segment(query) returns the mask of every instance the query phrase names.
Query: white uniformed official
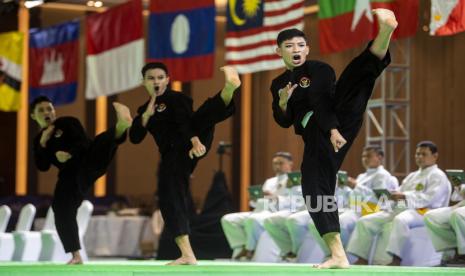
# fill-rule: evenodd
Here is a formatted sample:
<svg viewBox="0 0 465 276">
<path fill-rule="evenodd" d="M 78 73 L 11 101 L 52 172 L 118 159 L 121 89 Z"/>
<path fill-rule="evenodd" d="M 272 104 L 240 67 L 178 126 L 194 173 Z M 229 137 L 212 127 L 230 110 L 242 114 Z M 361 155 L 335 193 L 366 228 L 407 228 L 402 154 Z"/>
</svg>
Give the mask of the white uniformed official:
<svg viewBox="0 0 465 276">
<path fill-rule="evenodd" d="M 294 261 L 301 246 L 306 233 L 309 231 L 309 225 L 312 221 L 305 204 L 297 205 L 297 212 L 280 212 L 270 215 L 266 220 L 265 218 L 264 226 L 266 230 L 278 246 L 280 249 L 283 259 L 290 261 Z M 335 195 L 338 200 L 342 202 L 348 202 L 348 196 L 350 189 L 346 186 L 337 186 L 336 188 Z M 299 190 L 301 194 L 301 189 L 299 189 Z"/>
<path fill-rule="evenodd" d="M 382 233 L 377 244 L 377 249 L 374 258 L 374 263 L 379 264 L 385 264 L 400 265 L 401 259 L 401 251 L 410 232 L 411 228 L 423 226 L 423 213 L 427 210 L 447 206 L 449 201 L 451 190 L 451 185 L 444 172 L 437 167 L 436 162 L 438 157 L 437 148 L 435 144 L 429 141 L 423 141 L 418 144 L 416 150 L 415 157 L 419 170 L 411 173 L 404 179 L 400 188 L 400 192 L 392 192 L 390 198 L 395 203 L 392 207 L 377 213 L 371 214 L 363 217 L 358 220 L 347 247 L 348 252 L 360 257 L 356 264 L 367 264 L 369 254 L 373 239 L 378 234 Z"/>
<path fill-rule="evenodd" d="M 348 197 L 349 204 L 349 208 L 339 208 L 339 220 L 341 232 L 341 239 L 345 248 L 354 228 L 356 222 L 363 213 L 363 215 L 374 212 L 375 213 L 378 199 L 373 191 L 375 189 L 386 189 L 390 191 L 394 191 L 398 189 L 398 183 L 397 178 L 393 177 L 382 165 L 384 154 L 383 150 L 378 146 L 366 146 L 362 153 L 362 163 L 366 170 L 366 172 L 358 175 L 356 179 L 349 177 L 346 185 L 350 188 Z M 329 255 L 329 249 L 321 238 L 312 222 L 310 222 L 309 229 L 310 233 L 313 237 L 320 245 L 325 253 Z M 366 208 L 362 208 L 361 203 L 366 203 Z"/>
<path fill-rule="evenodd" d="M 262 189 L 266 199 L 260 199 L 255 203 L 250 203 L 256 207 L 253 212 L 241 212 L 228 214 L 222 217 L 221 222 L 223 230 L 230 246 L 234 251 L 232 256 L 236 259 L 243 258 L 251 259 L 260 233 L 263 231 L 263 219 L 280 207 L 269 203 L 268 198 L 276 198 L 275 202 L 286 202 L 284 198 L 288 193 L 286 185 L 288 180 L 287 173 L 292 172 L 292 157 L 290 153 L 286 152 L 277 152 L 274 156 L 272 162 L 273 169 L 276 174 L 276 176 L 266 180 Z"/>
<path fill-rule="evenodd" d="M 447 261 L 447 263 L 458 264 L 456 263 L 465 264 L 465 184 L 455 185 L 454 193 L 451 198 L 451 201 L 461 201 L 450 207 L 439 208 L 427 212 L 424 217 L 425 224 L 429 235 L 436 250 L 440 252 L 453 250 L 455 255 L 453 259 Z"/>
</svg>

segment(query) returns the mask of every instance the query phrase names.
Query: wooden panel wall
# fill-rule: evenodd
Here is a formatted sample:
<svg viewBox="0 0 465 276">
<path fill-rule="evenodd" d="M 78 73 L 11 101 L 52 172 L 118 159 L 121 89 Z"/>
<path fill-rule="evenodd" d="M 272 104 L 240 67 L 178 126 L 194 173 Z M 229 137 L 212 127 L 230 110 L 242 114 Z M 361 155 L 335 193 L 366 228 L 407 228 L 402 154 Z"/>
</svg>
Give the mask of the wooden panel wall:
<svg viewBox="0 0 465 276">
<path fill-rule="evenodd" d="M 418 140 L 430 139 L 438 143 L 440 154 L 439 166 L 443 168 L 465 168 L 465 145 L 461 141 L 465 134 L 465 117 L 462 112 L 465 103 L 465 33 L 449 37 L 429 37 L 420 27 L 427 22 L 423 17 L 417 34 L 412 40 L 412 71 L 411 80 L 412 102 L 411 106 L 412 124 L 412 153 Z M 252 82 L 253 90 L 253 115 L 252 184 L 261 183 L 272 175 L 271 158 L 275 151 L 290 151 L 294 156 L 296 170 L 300 167 L 303 144 L 300 138 L 294 134 L 293 129 L 281 129 L 273 120 L 271 109 L 271 98 L 269 87 L 272 79 L 283 70 L 276 70 L 254 74 Z M 149 136 L 142 144 L 137 146 L 126 143 L 119 150 L 115 159 L 116 165 L 116 193 L 131 196 L 152 196 L 156 186 L 156 174 L 159 158 L 157 150 L 152 140 Z M 192 185 L 193 196 L 200 207 L 205 197 L 213 176 L 213 171 L 218 167 L 218 158 L 216 154 L 216 146 L 220 140 L 233 141 L 232 118 L 217 127 L 214 145 L 208 157 L 201 161 L 194 174 Z M 331 64 L 339 75 L 347 63 L 362 50 L 362 47 L 331 55 L 323 56 L 319 55 L 317 23 L 316 15 L 306 16 L 306 32 L 309 36 L 311 45 L 310 58 L 322 60 Z M 216 71 L 213 79 L 193 82 L 191 91 L 195 107 L 222 87 L 223 77 L 221 72 Z M 357 140 L 348 155 L 343 165 L 343 169 L 348 170 L 350 175 L 355 175 L 363 171 L 360 161 L 360 154 L 364 144 L 364 130 L 362 129 Z M 79 98 L 74 104 L 57 108 L 59 114 L 76 116 L 85 124 L 84 77 L 79 82 Z M 138 88 L 118 96 L 117 100 L 128 105 L 134 113 L 137 107 L 145 101 L 146 95 L 144 89 Z M 43 26 L 47 26 L 84 15 L 79 13 L 61 12 L 44 10 L 42 14 Z M 224 45 L 225 27 L 224 22 L 217 22 L 217 34 L 216 69 L 224 64 Z M 40 173 L 38 179 L 38 192 L 44 194 L 52 194 L 56 171 Z M 239 183 L 231 183 L 232 168 L 231 163 L 233 157 L 226 156 L 224 168 L 231 188 Z M 83 77 L 84 53 L 81 53 L 81 75 Z M 427 8 L 423 2 L 421 15 L 427 12 Z M 5 141 L 1 141 L 2 148 L 6 146 Z"/>
</svg>

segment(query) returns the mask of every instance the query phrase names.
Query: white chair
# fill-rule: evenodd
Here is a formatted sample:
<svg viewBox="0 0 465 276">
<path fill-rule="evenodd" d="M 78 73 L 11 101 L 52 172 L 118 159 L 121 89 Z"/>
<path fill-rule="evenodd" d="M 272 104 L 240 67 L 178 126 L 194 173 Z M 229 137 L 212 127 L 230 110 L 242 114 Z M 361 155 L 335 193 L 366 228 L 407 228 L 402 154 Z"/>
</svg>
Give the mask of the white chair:
<svg viewBox="0 0 465 276">
<path fill-rule="evenodd" d="M 254 255 L 252 261 L 259 262 L 273 263 L 282 261 L 282 259 L 280 255 L 280 250 L 279 248 L 271 237 L 268 233 L 269 232 L 264 231 L 260 236 L 259 240 L 258 240 Z"/>
<path fill-rule="evenodd" d="M 53 209 L 51 207 L 48 211 L 46 220 L 44 226 L 44 228 L 41 233 L 42 239 L 42 248 L 39 259 L 41 261 L 64 262 L 71 259 L 71 253 L 66 253 L 63 247 L 55 228 Z M 87 253 L 83 242 L 83 238 L 88 226 L 91 216 L 93 209 L 93 205 L 88 200 L 84 200 L 78 210 L 77 215 L 77 220 L 79 232 L 79 237 L 81 246 L 80 253 L 83 261 L 87 261 L 88 259 Z"/>
<path fill-rule="evenodd" d="M 318 243 L 314 238 L 309 232 L 307 232 L 299 249 L 297 256 L 297 262 L 300 263 L 311 263 L 316 264 L 320 263 L 325 260 L 326 255 L 324 251 Z"/>
<path fill-rule="evenodd" d="M 26 204 L 21 210 L 16 228 L 13 234 L 15 244 L 15 248 L 13 258 L 14 261 L 36 261 L 38 260 L 41 248 L 41 243 L 40 232 L 30 231 L 36 212 L 36 208 L 31 204 Z"/>
<path fill-rule="evenodd" d="M 7 233 L 5 232 L 11 215 L 11 210 L 8 206 L 4 205 L 0 207 L 0 261 L 11 261 L 14 251 L 14 239 L 12 234 L 11 233 Z"/>
<path fill-rule="evenodd" d="M 436 252 L 431 240 L 428 235 L 425 226 L 411 228 L 410 234 L 401 252 L 402 266 L 438 266 L 441 262 L 442 256 L 442 252 Z M 372 245 L 371 253 L 369 259 L 369 263 L 371 264 L 375 263 L 385 265 L 391 260 L 383 245 L 387 244 L 386 235 L 377 235 Z M 375 256 L 380 259 L 375 260 Z M 377 245 L 381 244 L 381 246 Z"/>
<path fill-rule="evenodd" d="M 419 227 L 411 229 L 412 235 L 408 240 L 402 251 L 402 265 L 409 266 L 436 266 L 440 265 L 442 257 L 442 252 L 437 252 L 434 247 L 425 227 Z"/>
</svg>

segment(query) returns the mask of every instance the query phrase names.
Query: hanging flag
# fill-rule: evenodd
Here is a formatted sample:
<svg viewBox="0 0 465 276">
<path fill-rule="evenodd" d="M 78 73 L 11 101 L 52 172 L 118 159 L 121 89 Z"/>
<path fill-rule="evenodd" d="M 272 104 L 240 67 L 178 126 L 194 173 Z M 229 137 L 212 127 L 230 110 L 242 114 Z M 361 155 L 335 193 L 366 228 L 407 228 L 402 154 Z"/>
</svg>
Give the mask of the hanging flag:
<svg viewBox="0 0 465 276">
<path fill-rule="evenodd" d="M 214 0 L 180 0 L 176 1 L 158 0 L 151 0 L 150 5 L 149 32 L 149 54 L 148 61 L 157 61 L 162 62 L 167 65 L 172 80 L 185 81 L 189 81 L 200 79 L 211 78 L 213 75 L 215 40 L 215 11 Z"/>
<path fill-rule="evenodd" d="M 226 47 L 226 61 L 228 65 L 234 65 L 239 73 L 250 73 L 275 69 L 285 66 L 281 59 L 276 53 L 276 39 L 279 32 L 285 29 L 292 28 L 297 28 L 303 31 L 304 5 L 304 0 L 267 0 L 261 1 L 237 0 L 228 1 L 227 12 L 227 28 L 225 45 Z"/>
<path fill-rule="evenodd" d="M 465 30 L 465 0 L 431 0 L 431 14 L 430 31 L 430 35 L 436 35 L 440 36 L 456 34 Z"/>
<path fill-rule="evenodd" d="M 359 46 L 374 38 L 377 32 L 377 26 L 372 10 L 378 8 L 385 8 L 393 11 L 399 24 L 393 35 L 393 39 L 403 38 L 414 35 L 416 31 L 418 22 L 418 12 L 419 4 L 418 0 L 346 0 L 342 1 L 338 0 L 319 0 L 319 11 L 318 15 L 319 19 L 319 31 L 320 51 L 324 54 L 336 52 Z"/>
<path fill-rule="evenodd" d="M 99 96 L 104 96 L 113 95 L 139 86 L 141 81 L 138 73 L 143 66 L 144 60 L 144 45 L 142 25 L 142 5 L 141 0 L 130 0 L 130 1 L 112 8 L 103 13 L 95 14 L 86 17 L 87 56 L 86 61 L 86 99 L 94 99 Z"/>
<path fill-rule="evenodd" d="M 43 29 L 34 29 L 30 30 L 29 69 L 30 67 L 30 87 L 29 91 L 31 100 L 40 95 L 44 95 L 51 99 L 55 105 L 65 104 L 73 102 L 76 97 L 78 73 L 79 25 L 79 21 L 73 21 Z"/>
<path fill-rule="evenodd" d="M 0 33 L 0 111 L 17 111 L 20 107 L 20 96 L 22 55 L 23 45 L 23 34 L 19 32 L 9 32 L 5 33 Z"/>
</svg>

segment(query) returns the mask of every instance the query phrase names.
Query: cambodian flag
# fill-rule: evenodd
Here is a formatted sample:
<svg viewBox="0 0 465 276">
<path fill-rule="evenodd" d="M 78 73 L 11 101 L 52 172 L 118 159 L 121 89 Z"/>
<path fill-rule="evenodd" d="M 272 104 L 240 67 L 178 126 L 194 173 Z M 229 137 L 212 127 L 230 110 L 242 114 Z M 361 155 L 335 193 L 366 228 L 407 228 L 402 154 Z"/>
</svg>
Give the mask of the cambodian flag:
<svg viewBox="0 0 465 276">
<path fill-rule="evenodd" d="M 180 0 L 176 1 L 158 0 L 151 0 L 150 5 L 149 32 L 149 61 L 159 61 L 165 63 L 168 68 L 171 80 L 188 81 L 209 78 L 213 75 L 215 37 L 215 11 L 214 0 Z"/>
<path fill-rule="evenodd" d="M 53 103 L 57 105 L 69 103 L 74 101 L 76 97 L 78 70 L 78 55 L 79 21 L 73 21 L 43 29 L 30 29 L 30 67 L 30 99 L 32 100 L 39 95 L 43 95 L 49 97 Z"/>
</svg>

